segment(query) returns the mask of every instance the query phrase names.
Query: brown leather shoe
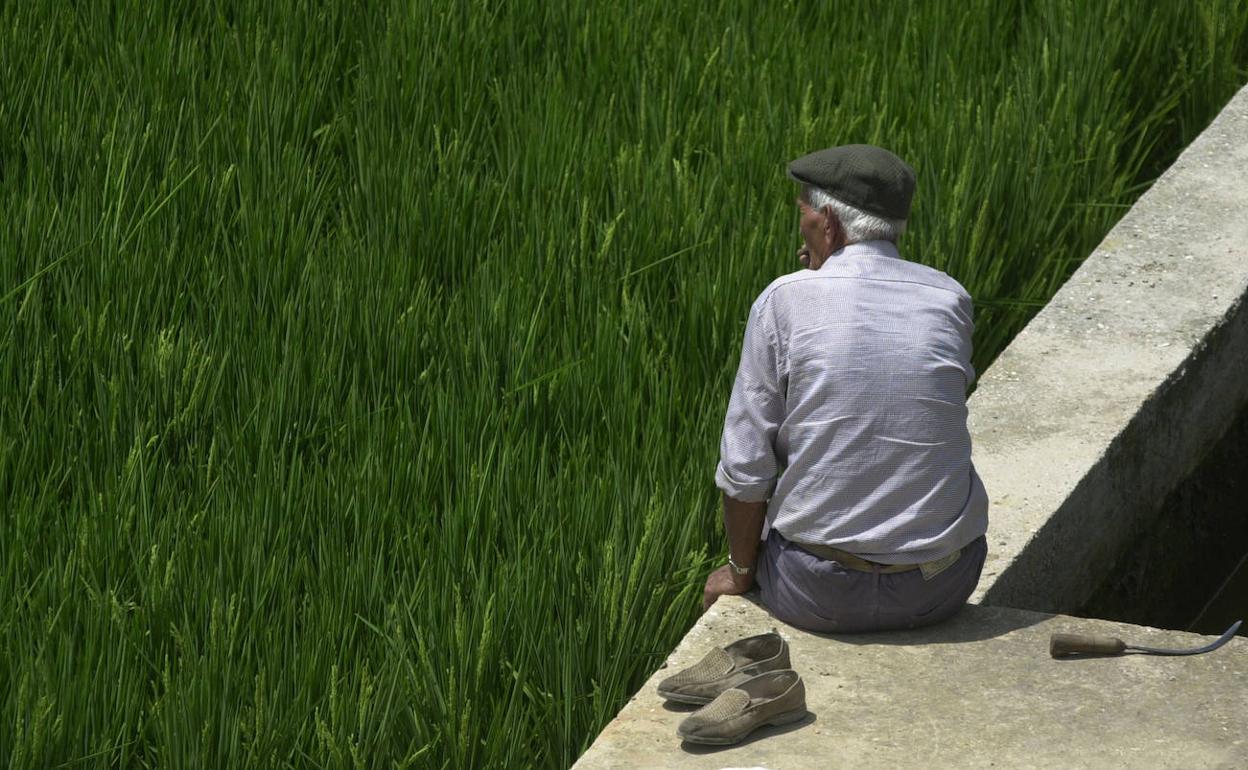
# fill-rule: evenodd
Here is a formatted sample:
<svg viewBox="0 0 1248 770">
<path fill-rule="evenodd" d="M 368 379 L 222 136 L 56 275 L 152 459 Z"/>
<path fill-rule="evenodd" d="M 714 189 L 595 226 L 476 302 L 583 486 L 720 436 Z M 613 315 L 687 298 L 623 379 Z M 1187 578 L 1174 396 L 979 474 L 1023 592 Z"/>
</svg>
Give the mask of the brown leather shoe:
<svg viewBox="0 0 1248 770">
<path fill-rule="evenodd" d="M 726 647 L 713 649 L 696 664 L 664 679 L 657 687 L 658 694 L 668 700 L 699 705 L 709 703 L 721 693 L 756 675 L 770 671 L 790 668 L 789 649 L 787 643 L 773 628 L 771 632 L 741 639 L 730 644 Z"/>
<path fill-rule="evenodd" d="M 721 693 L 717 698 L 682 721 L 677 730 L 678 737 L 691 743 L 726 745 L 739 742 L 755 729 L 767 725 L 784 725 L 801 720 L 806 714 L 804 683 L 793 669 L 767 672 L 747 680 Z"/>
</svg>

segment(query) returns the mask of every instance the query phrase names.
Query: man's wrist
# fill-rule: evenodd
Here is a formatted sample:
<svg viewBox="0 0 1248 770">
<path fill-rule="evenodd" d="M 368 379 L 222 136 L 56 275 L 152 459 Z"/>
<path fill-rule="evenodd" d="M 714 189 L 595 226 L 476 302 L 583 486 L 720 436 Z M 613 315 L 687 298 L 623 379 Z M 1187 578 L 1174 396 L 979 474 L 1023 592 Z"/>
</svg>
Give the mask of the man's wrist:
<svg viewBox="0 0 1248 770">
<path fill-rule="evenodd" d="M 729 553 L 728 562 L 728 572 L 733 582 L 738 588 L 747 589 L 753 585 L 755 577 L 755 569 L 754 565 L 746 565 L 736 561 Z"/>
</svg>

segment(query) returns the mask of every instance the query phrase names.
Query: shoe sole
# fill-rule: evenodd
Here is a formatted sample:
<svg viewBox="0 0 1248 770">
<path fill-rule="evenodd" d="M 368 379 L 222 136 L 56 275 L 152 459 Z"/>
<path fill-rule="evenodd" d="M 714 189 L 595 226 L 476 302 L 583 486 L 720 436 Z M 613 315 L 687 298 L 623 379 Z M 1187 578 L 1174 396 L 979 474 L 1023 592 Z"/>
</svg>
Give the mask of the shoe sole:
<svg viewBox="0 0 1248 770">
<path fill-rule="evenodd" d="M 695 705 L 704 705 L 710 703 L 713 699 L 708 697 L 689 695 L 669 691 L 657 690 L 658 694 L 665 699 L 676 702 Z"/>
<path fill-rule="evenodd" d="M 741 733 L 734 736 L 721 737 L 707 736 L 696 736 L 686 735 L 678 730 L 678 735 L 682 740 L 692 743 L 711 745 L 729 745 L 738 743 L 755 730 L 765 726 L 781 726 L 800 721 L 806 716 L 807 711 L 804 707 L 800 709 L 780 714 L 750 727 Z"/>
</svg>

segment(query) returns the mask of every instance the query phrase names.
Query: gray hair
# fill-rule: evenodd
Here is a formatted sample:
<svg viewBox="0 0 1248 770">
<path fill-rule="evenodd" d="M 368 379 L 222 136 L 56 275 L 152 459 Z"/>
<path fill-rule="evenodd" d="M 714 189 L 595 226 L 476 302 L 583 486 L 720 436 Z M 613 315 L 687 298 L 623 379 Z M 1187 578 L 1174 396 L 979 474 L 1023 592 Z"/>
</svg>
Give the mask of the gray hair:
<svg viewBox="0 0 1248 770">
<path fill-rule="evenodd" d="M 839 200 L 823 189 L 809 185 L 804 185 L 803 190 L 806 201 L 817 210 L 821 210 L 826 206 L 831 208 L 845 230 L 847 243 L 854 243 L 871 240 L 887 240 L 895 243 L 906 227 L 906 219 L 893 219 L 877 216 Z"/>
</svg>

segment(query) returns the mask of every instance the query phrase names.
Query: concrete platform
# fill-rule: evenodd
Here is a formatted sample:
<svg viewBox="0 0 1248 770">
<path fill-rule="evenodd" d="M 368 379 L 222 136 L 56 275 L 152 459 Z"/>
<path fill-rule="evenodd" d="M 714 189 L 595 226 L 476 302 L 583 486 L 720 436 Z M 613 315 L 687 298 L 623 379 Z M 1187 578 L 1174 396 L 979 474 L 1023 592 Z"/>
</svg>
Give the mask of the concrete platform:
<svg viewBox="0 0 1248 770">
<path fill-rule="evenodd" d="M 945 625 L 909 632 L 832 637 L 807 633 L 778 622 L 750 600 L 726 596 L 707 612 L 574 767 L 583 770 L 603 768 L 888 768 L 998 767 L 1003 768 L 1248 768 L 1248 640 L 1239 637 L 1211 654 L 1180 658 L 1133 655 L 1112 658 L 1055 661 L 1048 654 L 1049 635 L 1056 632 L 1109 634 L 1133 644 L 1180 647 L 1204 645 L 1210 637 L 1109 622 L 994 607 L 971 606 Z M 674 731 L 681 720 L 696 707 L 665 703 L 654 692 L 658 680 L 698 660 L 709 648 L 774 627 L 789 641 L 793 666 L 806 682 L 809 717 L 796 725 L 756 730 L 743 744 L 718 749 L 681 744 Z"/>
</svg>

